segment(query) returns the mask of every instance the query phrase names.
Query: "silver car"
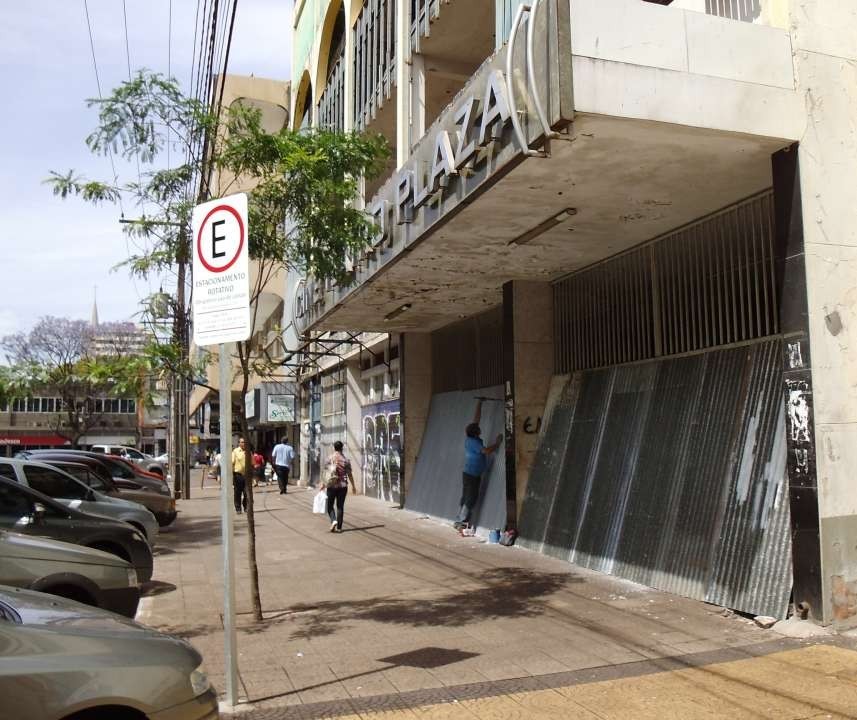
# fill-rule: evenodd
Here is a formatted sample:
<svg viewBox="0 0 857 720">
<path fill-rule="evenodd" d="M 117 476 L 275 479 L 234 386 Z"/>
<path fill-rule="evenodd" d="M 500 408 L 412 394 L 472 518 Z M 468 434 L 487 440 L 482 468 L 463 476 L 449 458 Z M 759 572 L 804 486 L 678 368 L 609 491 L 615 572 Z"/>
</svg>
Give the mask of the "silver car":
<svg viewBox="0 0 857 720">
<path fill-rule="evenodd" d="M 0 529 L 0 585 L 6 585 L 49 593 L 131 617 L 135 616 L 140 596 L 140 587 L 135 569 L 127 562 L 111 554 L 98 550 L 56 540 L 29 536 Z"/>
<path fill-rule="evenodd" d="M 126 522 L 140 530 L 151 547 L 158 533 L 158 522 L 150 511 L 136 502 L 109 496 L 92 489 L 78 479 L 56 467 L 45 463 L 27 460 L 12 460 L 2 459 L 0 463 L 0 475 L 30 487 L 56 500 L 62 504 L 86 513 L 99 515 Z"/>
<path fill-rule="evenodd" d="M 202 659 L 198 652 L 184 641 L 154 631 L 115 614 L 45 594 L 0 586 L 0 693 L 4 707 L 15 720 L 66 720 L 71 717 L 106 718 L 113 720 L 214 720 L 219 717 L 216 695 L 200 667 Z"/>
</svg>

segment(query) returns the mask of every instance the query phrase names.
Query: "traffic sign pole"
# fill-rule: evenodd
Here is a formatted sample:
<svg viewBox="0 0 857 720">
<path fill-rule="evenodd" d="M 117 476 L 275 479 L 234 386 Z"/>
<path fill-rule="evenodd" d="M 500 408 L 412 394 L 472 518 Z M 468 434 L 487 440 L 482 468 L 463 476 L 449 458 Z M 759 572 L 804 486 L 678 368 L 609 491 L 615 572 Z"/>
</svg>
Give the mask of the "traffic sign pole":
<svg viewBox="0 0 857 720">
<path fill-rule="evenodd" d="M 221 455 L 221 515 L 223 558 L 224 608 L 223 612 L 226 672 L 226 704 L 231 710 L 238 702 L 237 640 L 235 622 L 235 581 L 232 449 L 231 351 L 233 343 L 247 340 L 252 332 L 249 307 L 248 203 L 246 194 L 240 193 L 198 205 L 193 211 L 193 282 L 194 340 L 197 346 L 219 346 L 220 449 Z"/>
<path fill-rule="evenodd" d="M 232 424 L 230 343 L 222 343 L 219 348 L 220 451 L 221 455 L 221 513 L 223 552 L 224 603 L 224 628 L 226 675 L 226 701 L 229 708 L 236 707 L 238 700 L 237 641 L 235 622 L 235 570 L 233 520 L 233 477 L 231 457 L 232 453 Z"/>
</svg>

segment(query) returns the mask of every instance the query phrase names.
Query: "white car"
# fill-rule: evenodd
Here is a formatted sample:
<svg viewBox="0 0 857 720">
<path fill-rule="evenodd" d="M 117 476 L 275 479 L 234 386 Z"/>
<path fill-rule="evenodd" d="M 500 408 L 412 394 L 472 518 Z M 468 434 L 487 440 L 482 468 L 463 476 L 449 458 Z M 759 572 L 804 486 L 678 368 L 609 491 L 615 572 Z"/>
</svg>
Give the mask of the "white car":
<svg viewBox="0 0 857 720">
<path fill-rule="evenodd" d="M 106 445 L 96 444 L 91 447 L 91 452 L 108 455 L 116 455 L 122 457 L 138 466 L 148 472 L 156 474 L 164 478 L 166 474 L 166 463 L 161 461 L 134 448 L 129 446 L 115 445 Z"/>
</svg>

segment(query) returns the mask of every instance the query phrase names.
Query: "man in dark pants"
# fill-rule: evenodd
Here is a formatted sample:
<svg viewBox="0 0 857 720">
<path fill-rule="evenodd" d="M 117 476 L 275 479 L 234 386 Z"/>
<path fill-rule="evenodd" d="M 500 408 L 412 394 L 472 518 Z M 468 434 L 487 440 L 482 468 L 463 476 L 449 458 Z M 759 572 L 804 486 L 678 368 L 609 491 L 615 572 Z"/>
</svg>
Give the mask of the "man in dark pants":
<svg viewBox="0 0 857 720">
<path fill-rule="evenodd" d="M 246 481 L 246 445 L 245 440 L 241 437 L 238 447 L 233 449 L 231 459 L 233 472 L 234 500 L 236 513 L 241 513 L 243 508 L 245 512 L 247 508 Z"/>
<path fill-rule="evenodd" d="M 286 437 L 283 437 L 280 442 L 274 448 L 272 452 L 272 460 L 277 477 L 280 494 L 286 494 L 291 462 L 294 460 L 295 454 L 293 447 L 289 444 Z"/>
<path fill-rule="evenodd" d="M 462 493 L 460 503 L 460 510 L 454 524 L 455 529 L 462 529 L 469 524 L 473 509 L 478 501 L 482 475 L 486 467 L 486 457 L 494 453 L 504 440 L 502 434 L 498 435 L 493 445 L 485 447 L 481 435 L 480 421 L 482 401 L 478 400 L 473 421 L 466 427 L 465 452 L 465 458 L 462 482 Z"/>
</svg>

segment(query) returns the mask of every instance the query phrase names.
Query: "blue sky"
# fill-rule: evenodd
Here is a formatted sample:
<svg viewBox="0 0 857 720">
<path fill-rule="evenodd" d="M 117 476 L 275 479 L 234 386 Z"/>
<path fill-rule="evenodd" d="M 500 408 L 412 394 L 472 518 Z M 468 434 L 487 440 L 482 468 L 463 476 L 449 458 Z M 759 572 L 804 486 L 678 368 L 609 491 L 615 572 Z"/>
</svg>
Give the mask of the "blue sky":
<svg viewBox="0 0 857 720">
<path fill-rule="evenodd" d="M 89 319 L 96 285 L 100 320 L 132 320 L 143 298 L 171 278 L 132 281 L 124 270 L 110 271 L 128 256 L 127 242 L 118 222 L 120 208 L 112 206 L 94 207 L 76 199 L 58 200 L 42 182 L 51 170 L 73 169 L 90 178 L 109 179 L 112 174 L 108 158 L 91 156 L 83 140 L 95 125 L 95 113 L 85 106 L 85 98 L 98 96 L 84 8 L 84 0 L 31 0 L 25 3 L 5 3 L 0 31 L 0 96 L 5 100 L 0 120 L 0 249 L 5 260 L 0 295 L 0 336 L 29 329 L 41 315 Z M 231 73 L 288 80 L 291 55 L 291 0 L 239 0 L 229 67 Z M 144 67 L 167 73 L 169 0 L 125 0 L 128 23 L 128 44 L 132 70 Z M 87 0 L 101 85 L 105 93 L 128 77 L 122 0 Z M 172 0 L 172 73 L 186 86 L 190 76 L 197 3 L 192 0 Z M 118 165 L 119 178 L 130 176 Z M 133 216 L 134 208 L 125 207 L 126 215 Z"/>
</svg>

